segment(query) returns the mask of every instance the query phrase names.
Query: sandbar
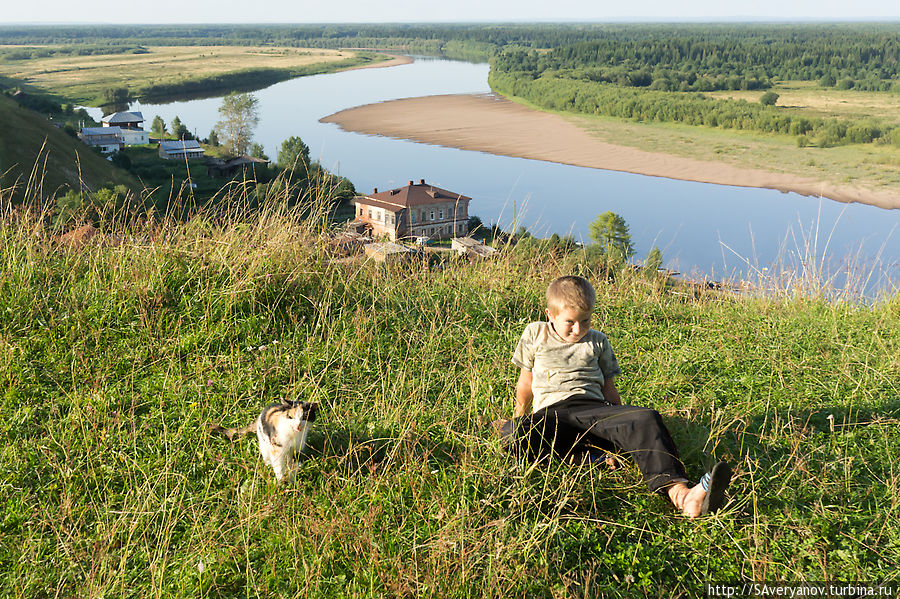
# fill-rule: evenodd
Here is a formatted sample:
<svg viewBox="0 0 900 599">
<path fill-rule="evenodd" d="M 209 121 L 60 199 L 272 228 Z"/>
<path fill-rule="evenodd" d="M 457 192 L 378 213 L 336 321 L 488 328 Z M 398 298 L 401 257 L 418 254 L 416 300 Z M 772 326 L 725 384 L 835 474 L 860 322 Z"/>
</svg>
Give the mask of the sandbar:
<svg viewBox="0 0 900 599">
<path fill-rule="evenodd" d="M 374 63 L 369 63 L 352 67 L 346 70 L 354 70 L 391 67 L 410 64 L 414 61 L 410 56 L 393 54 L 389 54 L 381 52 L 383 54 L 390 57 L 390 59 L 385 61 Z"/>
<path fill-rule="evenodd" d="M 900 209 L 900 190 L 896 191 L 837 184 L 801 176 L 733 166 L 721 163 L 647 151 L 602 141 L 559 115 L 535 110 L 493 94 L 459 94 L 420 97 L 388 101 L 344 110 L 322 118 L 320 122 L 333 123 L 347 131 L 409 140 L 429 144 L 578 166 L 707 183 L 745 187 L 766 188 L 847 202 L 857 202 L 889 209 Z"/>
</svg>

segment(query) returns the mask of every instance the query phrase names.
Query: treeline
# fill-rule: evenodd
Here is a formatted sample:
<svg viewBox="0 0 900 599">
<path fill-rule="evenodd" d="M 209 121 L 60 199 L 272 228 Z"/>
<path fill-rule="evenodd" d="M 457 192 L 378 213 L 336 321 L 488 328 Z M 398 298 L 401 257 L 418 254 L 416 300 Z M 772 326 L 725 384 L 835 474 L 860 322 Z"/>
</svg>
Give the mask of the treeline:
<svg viewBox="0 0 900 599">
<path fill-rule="evenodd" d="M 16 48 L 12 47 L 0 48 L 0 61 L 13 61 L 64 56 L 114 55 L 119 54 L 144 54 L 149 52 L 145 47 L 138 45 L 83 44 L 76 45 L 41 47 L 26 47 Z"/>
<path fill-rule="evenodd" d="M 72 26 L 0 27 L 0 44 L 133 44 L 166 45 L 262 45 L 293 47 L 387 49 L 456 59 L 486 61 L 498 48 L 512 40 L 520 40 L 527 36 L 525 32 L 533 32 L 534 27 L 517 28 L 515 33 L 495 26 L 429 25 L 377 25 L 370 25 L 166 25 L 136 26 L 130 25 Z"/>
<path fill-rule="evenodd" d="M 544 109 L 617 117 L 638 121 L 673 122 L 722 128 L 797 135 L 798 145 L 816 145 L 823 147 L 852 143 L 882 142 L 900 146 L 900 129 L 883 126 L 872 120 L 861 121 L 815 118 L 788 113 L 776 107 L 751 103 L 741 100 L 717 100 L 698 93 L 677 93 L 617 86 L 613 84 L 546 76 L 535 79 L 520 73 L 506 73 L 492 71 L 488 79 L 492 89 L 504 95 L 522 98 Z"/>
<path fill-rule="evenodd" d="M 326 24 L 286 25 L 164 25 L 0 26 L 0 44 L 73 44 L 85 46 L 152 45 L 267 45 L 336 48 L 401 48 L 433 55 L 466 56 L 483 61 L 501 50 L 516 48 L 551 50 L 534 56 L 539 59 L 538 70 L 559 69 L 622 68 L 625 72 L 649 72 L 651 81 L 668 79 L 662 71 L 669 70 L 676 90 L 692 71 L 709 79 L 743 77 L 748 80 L 791 79 L 839 81 L 851 79 L 866 90 L 872 82 L 895 79 L 900 65 L 900 34 L 893 24 L 599 24 Z M 646 79 L 635 74 L 634 81 L 643 83 Z"/>
<path fill-rule="evenodd" d="M 824 86 L 839 85 L 874 91 L 900 90 L 900 31 L 849 27 L 786 26 L 769 28 L 741 27 L 690 29 L 674 28 L 668 32 L 636 28 L 633 35 L 608 37 L 557 47 L 548 52 L 519 48 L 506 49 L 494 58 L 493 65 L 498 71 L 528 74 L 535 78 L 549 71 L 566 78 L 669 91 L 706 91 L 768 88 L 773 80 L 817 81 Z"/>
</svg>

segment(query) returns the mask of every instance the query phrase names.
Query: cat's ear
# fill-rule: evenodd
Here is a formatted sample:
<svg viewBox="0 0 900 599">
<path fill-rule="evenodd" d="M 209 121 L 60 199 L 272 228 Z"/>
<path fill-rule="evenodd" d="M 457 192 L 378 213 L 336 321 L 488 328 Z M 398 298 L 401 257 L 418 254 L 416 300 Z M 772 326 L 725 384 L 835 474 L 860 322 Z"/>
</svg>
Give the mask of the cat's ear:
<svg viewBox="0 0 900 599">
<path fill-rule="evenodd" d="M 289 408 L 294 407 L 295 403 L 295 402 L 286 398 L 282 398 L 281 401 L 282 405 Z"/>
</svg>

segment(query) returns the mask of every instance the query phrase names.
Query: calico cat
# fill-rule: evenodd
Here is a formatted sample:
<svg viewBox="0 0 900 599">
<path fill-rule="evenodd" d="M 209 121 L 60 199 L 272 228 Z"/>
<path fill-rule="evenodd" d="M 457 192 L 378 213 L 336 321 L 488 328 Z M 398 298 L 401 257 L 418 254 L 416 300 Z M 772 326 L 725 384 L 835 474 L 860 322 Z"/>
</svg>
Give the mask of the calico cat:
<svg viewBox="0 0 900 599">
<path fill-rule="evenodd" d="M 291 478 L 296 467 L 296 456 L 305 448 L 307 436 L 312 423 L 315 419 L 318 408 L 317 403 L 282 400 L 282 402 L 268 405 L 264 408 L 255 422 L 245 427 L 228 429 L 218 425 L 211 427 L 211 432 L 219 433 L 233 441 L 256 430 L 263 461 L 272 467 L 278 483 Z"/>
</svg>

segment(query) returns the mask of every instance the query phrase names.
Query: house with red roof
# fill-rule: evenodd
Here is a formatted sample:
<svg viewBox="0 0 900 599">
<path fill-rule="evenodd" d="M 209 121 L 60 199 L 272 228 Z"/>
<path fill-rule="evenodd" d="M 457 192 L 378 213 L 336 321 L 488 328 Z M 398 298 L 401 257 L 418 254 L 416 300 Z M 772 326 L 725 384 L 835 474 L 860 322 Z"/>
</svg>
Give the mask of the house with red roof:
<svg viewBox="0 0 900 599">
<path fill-rule="evenodd" d="M 358 196 L 354 199 L 356 220 L 372 237 L 393 240 L 408 238 L 418 238 L 445 239 L 465 236 L 468 232 L 468 205 L 472 198 L 431 185 L 422 178 L 417 185 L 412 179 L 407 186 L 380 192 L 376 188 L 371 195 Z"/>
</svg>

